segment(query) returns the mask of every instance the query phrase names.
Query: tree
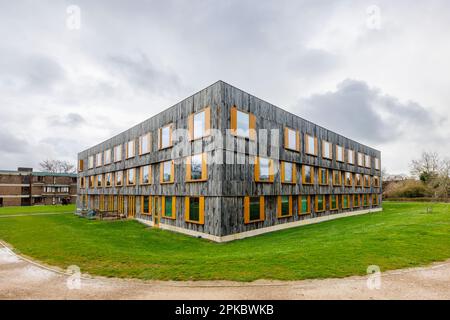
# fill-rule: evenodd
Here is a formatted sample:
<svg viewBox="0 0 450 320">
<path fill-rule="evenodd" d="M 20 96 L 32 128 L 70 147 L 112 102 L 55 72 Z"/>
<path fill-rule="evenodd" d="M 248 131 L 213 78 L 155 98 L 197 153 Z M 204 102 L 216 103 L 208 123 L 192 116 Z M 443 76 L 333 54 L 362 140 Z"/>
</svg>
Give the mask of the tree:
<svg viewBox="0 0 450 320">
<path fill-rule="evenodd" d="M 39 164 L 41 169 L 42 170 L 46 172 L 57 173 L 75 173 L 75 166 L 68 162 L 69 161 L 54 160 L 50 160 L 48 159 L 43 161 Z"/>
<path fill-rule="evenodd" d="M 440 163 L 439 156 L 436 152 L 423 152 L 421 158 L 416 160 L 412 160 L 411 165 L 411 174 L 419 178 L 422 182 L 428 183 L 432 181 L 439 176 Z"/>
</svg>

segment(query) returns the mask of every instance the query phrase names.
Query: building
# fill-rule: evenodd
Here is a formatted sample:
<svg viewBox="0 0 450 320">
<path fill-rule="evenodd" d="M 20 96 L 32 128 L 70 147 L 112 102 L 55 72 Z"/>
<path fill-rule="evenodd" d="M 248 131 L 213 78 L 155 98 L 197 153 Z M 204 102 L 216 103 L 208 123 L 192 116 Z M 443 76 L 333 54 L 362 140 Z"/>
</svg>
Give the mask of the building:
<svg viewBox="0 0 450 320">
<path fill-rule="evenodd" d="M 77 174 L 63 174 L 44 172 L 35 172 L 30 168 L 18 168 L 17 171 L 0 170 L 0 207 L 7 206 L 18 206 L 45 205 L 60 204 L 65 199 L 72 203 L 76 203 L 77 181 Z"/>
<path fill-rule="evenodd" d="M 381 210 L 380 152 L 312 123 L 221 81 L 219 81 L 168 109 L 118 135 L 78 154 L 79 183 L 78 190 L 78 207 L 118 212 L 152 226 L 218 241 L 228 241 L 262 233 L 339 217 Z"/>
</svg>

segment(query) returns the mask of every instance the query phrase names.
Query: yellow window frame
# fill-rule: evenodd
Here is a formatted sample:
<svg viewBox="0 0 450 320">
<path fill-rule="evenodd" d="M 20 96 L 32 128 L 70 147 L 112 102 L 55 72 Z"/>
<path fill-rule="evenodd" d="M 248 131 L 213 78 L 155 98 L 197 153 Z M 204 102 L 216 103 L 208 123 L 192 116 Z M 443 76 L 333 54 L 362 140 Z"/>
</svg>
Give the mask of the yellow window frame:
<svg viewBox="0 0 450 320">
<path fill-rule="evenodd" d="M 245 196 L 244 199 L 244 223 L 246 224 L 260 222 L 265 220 L 265 201 L 264 196 L 259 196 L 260 214 L 259 219 L 254 220 L 250 220 L 250 196 Z"/>
</svg>

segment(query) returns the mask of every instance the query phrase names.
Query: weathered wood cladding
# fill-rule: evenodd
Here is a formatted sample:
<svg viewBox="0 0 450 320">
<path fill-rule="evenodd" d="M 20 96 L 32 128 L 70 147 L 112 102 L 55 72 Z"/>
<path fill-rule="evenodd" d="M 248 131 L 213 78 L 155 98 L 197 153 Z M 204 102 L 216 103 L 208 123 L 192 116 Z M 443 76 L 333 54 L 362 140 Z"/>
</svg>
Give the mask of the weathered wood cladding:
<svg viewBox="0 0 450 320">
<path fill-rule="evenodd" d="M 377 188 L 356 187 L 354 182 L 352 187 L 332 185 L 332 169 L 344 172 L 360 173 L 364 175 L 379 176 L 381 171 L 374 169 L 374 158 L 382 159 L 380 152 L 303 119 L 227 84 L 220 81 L 168 109 L 120 134 L 79 154 L 79 159 L 84 160 L 85 166 L 79 177 L 85 177 L 113 172 L 150 165 L 152 173 L 152 184 L 117 187 L 88 188 L 78 189 L 79 195 L 136 195 L 136 216 L 145 219 L 150 219 L 149 215 L 140 215 L 140 195 L 163 196 L 176 196 L 176 219 L 161 218 L 161 223 L 218 236 L 223 236 L 294 221 L 343 212 L 352 211 L 352 209 L 329 210 L 329 204 L 327 199 L 327 211 L 320 213 L 314 213 L 314 195 L 381 194 L 381 186 Z M 179 137 L 172 148 L 158 150 L 158 130 L 168 124 L 173 123 L 175 129 L 188 129 L 188 116 L 200 110 L 211 107 L 211 129 L 219 130 L 222 134 L 221 140 L 211 136 L 187 143 L 184 137 Z M 152 137 L 150 153 L 140 156 L 138 144 L 135 145 L 135 157 L 88 170 L 88 157 L 120 145 L 122 146 L 122 157 L 126 154 L 125 143 L 150 132 Z M 257 142 L 230 135 L 231 110 L 233 106 L 256 115 L 256 130 L 265 129 L 268 133 L 260 132 Z M 209 160 L 213 158 L 223 160 L 216 163 L 208 161 L 207 169 L 208 177 L 206 182 L 186 183 L 186 166 L 183 160 L 186 156 L 205 152 Z M 244 196 L 261 196 L 265 196 L 265 221 L 245 224 L 243 204 Z M 205 196 L 204 225 L 185 222 L 184 211 L 184 196 Z M 273 183 L 256 183 L 254 173 L 254 159 L 257 154 L 275 159 L 275 178 Z M 369 155 L 372 161 L 370 169 L 336 161 L 336 145 Z M 281 183 L 278 160 L 296 163 L 297 184 Z M 283 143 L 285 126 L 300 131 L 300 153 L 285 149 Z M 286 218 L 277 218 L 277 199 L 278 195 L 293 195 L 293 216 Z M 169 160 L 175 160 L 175 171 L 174 184 L 160 184 L 160 163 Z M 304 133 L 317 137 L 319 153 L 317 157 L 305 154 Z M 308 215 L 298 215 L 298 195 L 311 195 L 311 203 L 312 213 Z M 315 185 L 302 185 L 302 164 L 314 166 Z M 329 185 L 325 186 L 317 184 L 319 167 L 329 170 Z M 322 158 L 322 139 L 332 143 L 332 160 Z M 179 148 L 183 141 L 190 149 Z M 278 143 L 272 144 L 273 138 Z M 135 174 L 139 178 L 139 170 Z M 78 203 L 82 202 L 79 196 Z"/>
</svg>

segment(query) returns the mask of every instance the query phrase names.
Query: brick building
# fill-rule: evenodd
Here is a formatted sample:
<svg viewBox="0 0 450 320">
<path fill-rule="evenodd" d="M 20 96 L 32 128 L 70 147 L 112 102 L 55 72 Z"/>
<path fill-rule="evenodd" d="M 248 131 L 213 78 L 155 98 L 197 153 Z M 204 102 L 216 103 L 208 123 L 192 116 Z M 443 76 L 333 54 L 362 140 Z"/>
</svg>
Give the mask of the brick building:
<svg viewBox="0 0 450 320">
<path fill-rule="evenodd" d="M 77 175 L 73 174 L 63 174 L 43 172 L 34 172 L 29 168 L 18 168 L 18 171 L 0 170 L 0 207 L 7 206 L 53 205 L 62 203 L 63 199 L 69 200 L 71 204 L 76 202 Z"/>
</svg>

